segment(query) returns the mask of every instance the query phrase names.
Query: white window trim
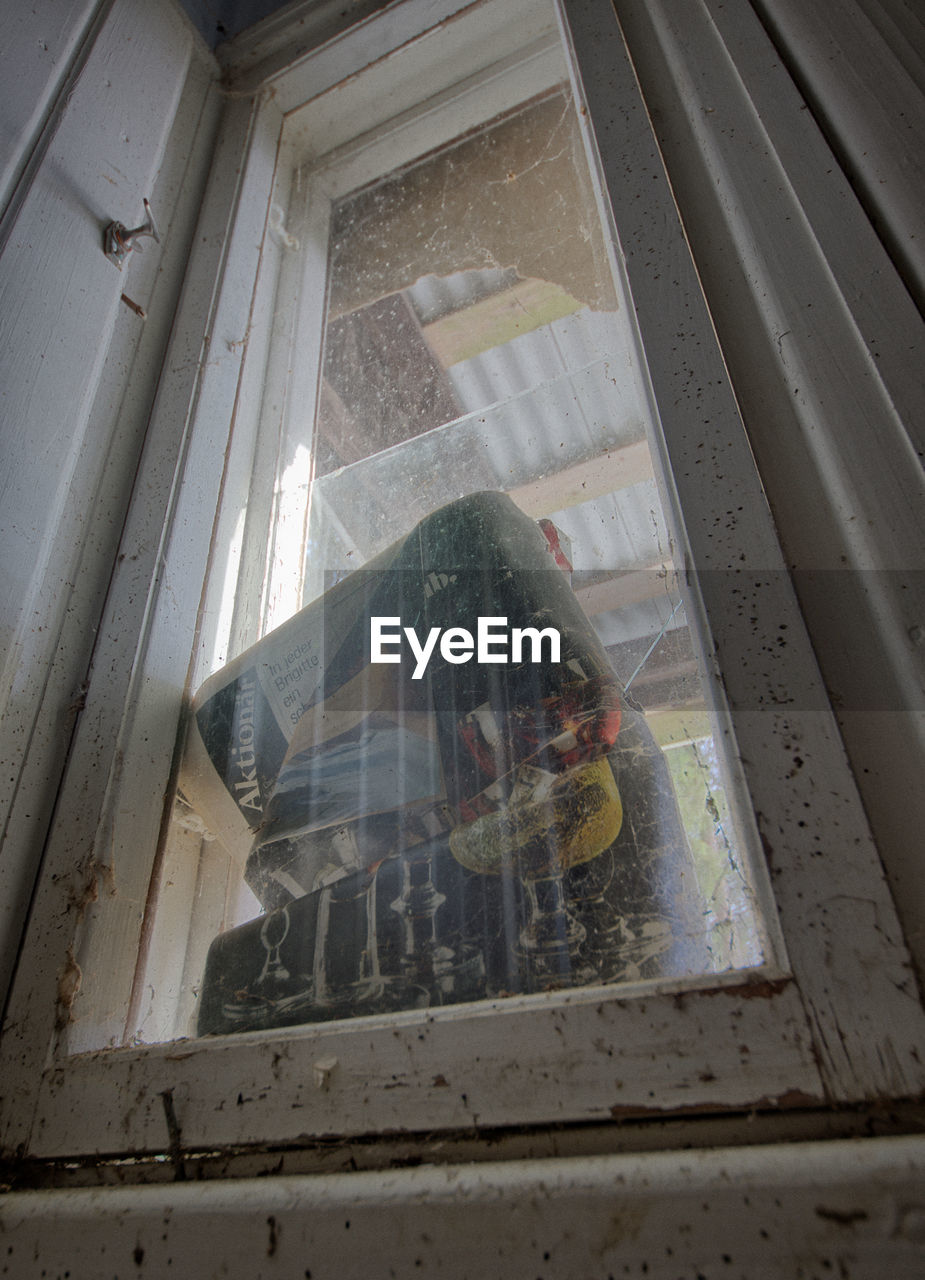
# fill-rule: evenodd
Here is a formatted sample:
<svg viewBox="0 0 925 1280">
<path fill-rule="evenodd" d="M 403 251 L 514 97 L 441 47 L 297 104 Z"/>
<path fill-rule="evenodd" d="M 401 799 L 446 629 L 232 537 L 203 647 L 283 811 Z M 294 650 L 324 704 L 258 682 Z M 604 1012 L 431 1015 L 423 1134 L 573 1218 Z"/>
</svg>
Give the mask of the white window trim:
<svg viewBox="0 0 925 1280">
<path fill-rule="evenodd" d="M 760 1277 L 770 1280 L 841 1272 L 856 1278 L 917 1280 L 921 1273 L 922 1139 L 909 1137 L 718 1150 L 587 1156 L 340 1173 L 197 1182 L 8 1194 L 1 1207 L 8 1264 L 25 1275 L 36 1257 L 49 1275 L 107 1275 L 117 1259 L 139 1258 L 138 1271 L 255 1277 L 271 1275 L 438 1276 L 446 1280 L 637 1275 L 667 1280 L 700 1274 Z"/>
<path fill-rule="evenodd" d="M 890 26 L 889 6 L 874 0 L 839 0 L 825 19 L 825 41 L 806 8 L 783 0 L 754 0 L 742 6 L 702 0 L 683 12 L 669 0 L 619 5 L 640 82 L 659 123 L 658 132 L 732 378 L 811 635 L 919 975 L 925 974 L 925 877 L 915 832 L 925 827 L 925 790 L 919 785 L 925 749 L 925 653 L 921 641 L 925 528 L 919 514 L 925 504 L 925 385 L 919 372 L 925 357 L 925 325 L 915 303 L 914 247 L 897 255 L 902 277 L 879 235 L 892 247 L 904 237 L 896 208 L 922 202 L 921 172 L 906 164 L 923 118 L 923 93 L 878 34 L 876 22 Z M 857 154 L 876 127 L 879 141 L 866 155 L 860 188 L 877 191 L 875 229 L 781 62 L 814 67 L 813 89 L 840 84 L 840 101 L 823 103 L 823 118 L 837 123 L 839 153 Z M 914 62 L 914 20 L 907 33 L 893 36 Z M 879 100 L 901 101 L 886 125 Z M 775 27 L 782 52 L 769 41 L 761 23 Z"/>
<path fill-rule="evenodd" d="M 76 955 L 86 969 L 136 953 L 155 853 L 153 841 L 138 836 L 160 828 L 183 692 L 175 675 L 190 666 L 190 619 L 196 612 L 223 488 L 244 482 L 259 361 L 243 357 L 271 302 L 256 276 L 260 247 L 266 264 L 277 253 L 267 235 L 284 109 L 298 99 L 301 79 L 327 64 L 330 83 L 361 69 L 373 55 L 385 61 L 422 23 L 450 16 L 462 6 L 407 0 L 272 79 L 273 93 L 231 101 L 202 217 L 204 249 L 195 255 L 165 370 L 196 366 L 196 379 L 163 378 L 123 547 L 154 538 L 160 547 L 154 579 L 147 584 L 134 660 L 123 684 L 105 678 L 125 666 L 120 617 L 137 615 L 130 566 L 118 567 L 103 627 L 87 704 L 65 779 L 3 1041 L 4 1145 L 39 1158 L 94 1152 L 159 1152 L 172 1145 L 165 1094 L 188 1149 L 400 1130 L 426 1131 L 587 1120 L 705 1108 L 723 1110 L 911 1096 L 922 1091 L 925 1023 L 892 904 L 792 591 L 719 350 L 704 341 L 711 324 L 625 48 L 609 6 L 565 0 L 593 114 L 622 107 L 619 137 L 597 128 L 664 433 L 662 463 L 687 515 L 690 551 L 720 663 L 718 670 L 734 720 L 742 772 L 768 855 L 791 976 L 770 970 L 760 981 L 653 983 L 311 1027 L 66 1056 Z M 116 962 L 106 992 L 112 1037 L 121 1036 L 134 974 Z M 171 495 L 164 529 L 147 529 L 143 493 L 152 484 Z M 742 574 L 749 608 L 731 612 L 724 579 L 735 569 Z M 787 659 L 766 649 L 783 624 L 787 629 Z M 715 526 L 714 515 L 737 511 L 729 525 Z"/>
</svg>

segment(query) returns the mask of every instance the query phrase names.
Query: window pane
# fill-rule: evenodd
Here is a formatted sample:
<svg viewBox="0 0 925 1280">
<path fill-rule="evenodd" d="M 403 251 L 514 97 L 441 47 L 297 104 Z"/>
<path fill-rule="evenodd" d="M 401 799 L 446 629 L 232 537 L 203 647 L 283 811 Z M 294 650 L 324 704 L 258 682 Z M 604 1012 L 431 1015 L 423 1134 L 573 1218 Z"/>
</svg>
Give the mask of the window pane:
<svg viewBox="0 0 925 1280">
<path fill-rule="evenodd" d="M 172 913 L 163 894 L 149 968 L 162 985 L 142 1035 L 228 1032 L 602 984 L 705 975 L 761 964 L 766 946 L 672 553 L 673 540 L 648 444 L 656 431 L 629 301 L 605 240 L 580 122 L 567 87 L 561 86 L 338 199 L 331 210 L 324 348 L 315 414 L 283 440 L 264 594 L 263 639 L 215 672 L 197 696 L 166 865 L 185 872 L 192 908 Z"/>
</svg>

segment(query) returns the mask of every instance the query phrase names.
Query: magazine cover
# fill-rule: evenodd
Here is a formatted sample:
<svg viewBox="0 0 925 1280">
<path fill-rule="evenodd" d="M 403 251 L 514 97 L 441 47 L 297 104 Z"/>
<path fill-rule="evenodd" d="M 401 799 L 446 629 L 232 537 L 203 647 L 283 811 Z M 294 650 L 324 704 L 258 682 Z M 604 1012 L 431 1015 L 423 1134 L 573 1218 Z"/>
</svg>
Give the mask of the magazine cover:
<svg viewBox="0 0 925 1280">
<path fill-rule="evenodd" d="M 503 494 L 486 492 L 453 503 L 424 520 L 404 539 L 333 588 L 206 683 L 196 697 L 181 786 L 184 796 L 243 861 L 243 874 L 267 914 L 217 938 L 210 953 L 199 1019 L 199 1033 L 228 1031 L 587 983 L 655 971 L 671 957 L 675 970 L 693 934 L 683 906 L 692 900 L 693 876 L 665 765 L 640 713 L 625 699 L 592 626 L 577 603 L 550 539 Z"/>
</svg>

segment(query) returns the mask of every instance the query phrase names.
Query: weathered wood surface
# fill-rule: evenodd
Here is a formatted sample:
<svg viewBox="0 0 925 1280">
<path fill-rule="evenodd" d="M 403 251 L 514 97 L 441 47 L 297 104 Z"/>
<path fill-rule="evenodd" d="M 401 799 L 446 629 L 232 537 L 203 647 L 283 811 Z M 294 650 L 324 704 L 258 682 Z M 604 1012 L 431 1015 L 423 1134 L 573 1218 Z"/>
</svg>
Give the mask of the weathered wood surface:
<svg viewBox="0 0 925 1280">
<path fill-rule="evenodd" d="M 30 170 L 34 169 L 33 152 L 43 152 L 57 128 L 64 106 L 63 99 L 92 43 L 94 31 L 109 5 L 87 0 L 37 0 L 32 4 L 11 6 L 5 14 L 0 85 L 0 206 L 5 222 L 9 202 L 12 221 L 22 200 L 13 199 L 20 182 L 28 189 Z"/>
<path fill-rule="evenodd" d="M 728 1276 L 732 1280 L 838 1275 L 851 1280 L 920 1280 L 925 1189 L 925 1143 L 919 1137 L 543 1160 L 242 1180 L 236 1183 L 176 1182 L 167 1186 L 7 1195 L 0 1211 L 5 1253 L 12 1271 L 25 1275 L 38 1254 L 48 1274 L 95 1275 L 112 1273 L 169 1274 L 182 1266 L 188 1273 L 254 1280 L 284 1273 L 324 1280 L 379 1280 L 388 1276 L 438 1275 L 449 1280 L 535 1280 L 539 1276 L 645 1276 L 653 1280 L 676 1280 L 680 1276 Z"/>
<path fill-rule="evenodd" d="M 102 229 L 112 218 L 137 226 L 143 214 L 142 198 L 159 194 L 164 235 L 169 234 L 179 177 L 160 172 L 190 63 L 193 39 L 185 21 L 166 3 L 154 9 L 125 0 L 105 27 L 70 93 L 45 158 L 24 197 L 0 263 L 0 384 L 3 388 L 0 465 L 3 552 L 0 574 L 0 707 L 3 718 L 2 850 L 0 863 L 0 986 L 4 986 L 13 964 L 68 739 L 79 709 L 99 611 L 116 552 L 127 496 L 146 428 L 143 414 L 118 424 L 113 405 L 137 392 L 128 374 L 146 324 L 120 300 L 124 290 L 152 313 L 154 359 L 173 307 L 162 285 L 160 308 L 152 305 L 160 253 L 150 239 L 145 254 L 119 272 L 102 252 Z M 202 108 L 190 103 L 194 121 Z"/>
<path fill-rule="evenodd" d="M 634 50 L 637 72 L 658 120 L 657 131 L 773 515 L 861 794 L 921 978 L 925 970 L 925 867 L 915 833 L 925 828 L 925 788 L 920 784 L 925 747 L 925 654 L 921 627 L 925 541 L 920 513 L 925 502 L 922 425 L 925 420 L 925 323 L 838 161 L 838 151 L 866 149 L 862 186 L 876 186 L 896 209 L 895 238 L 900 238 L 909 189 L 921 180 L 921 158 L 906 145 L 921 123 L 921 89 L 911 85 L 901 62 L 874 32 L 864 13 L 887 14 L 886 6 L 837 3 L 822 22 L 810 6 L 767 0 L 755 6 L 779 29 L 780 52 L 768 38 L 752 7 L 699 0 L 682 17 L 671 3 L 616 4 Z M 786 72 L 788 61 L 816 69 L 808 105 Z M 905 113 L 892 122 L 867 108 L 873 79 L 884 108 Z M 711 453 L 710 464 L 729 476 L 723 447 Z M 900 40 L 901 58 L 917 58 Z M 740 523 L 736 502 L 730 520 Z"/>
</svg>

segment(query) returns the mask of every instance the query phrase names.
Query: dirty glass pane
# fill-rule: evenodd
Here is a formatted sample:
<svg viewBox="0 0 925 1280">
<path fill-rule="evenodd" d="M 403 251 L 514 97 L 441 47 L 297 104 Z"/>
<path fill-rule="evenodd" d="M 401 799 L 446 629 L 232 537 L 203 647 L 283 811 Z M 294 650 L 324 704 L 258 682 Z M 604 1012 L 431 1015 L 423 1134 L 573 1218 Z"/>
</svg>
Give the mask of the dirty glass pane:
<svg viewBox="0 0 925 1280">
<path fill-rule="evenodd" d="M 562 86 L 340 199 L 332 210 L 324 351 L 315 417 L 304 436 L 285 441 L 276 474 L 306 496 L 289 546 L 277 526 L 265 595 L 296 602 L 266 616 L 267 635 L 212 675 L 197 695 L 181 774 L 174 841 L 200 846 L 199 877 L 175 1025 L 160 1034 L 230 1032 L 586 986 L 719 973 L 762 963 L 766 946 L 672 553 L 673 544 L 648 443 L 655 429 L 630 307 L 605 239 L 576 107 Z"/>
</svg>

